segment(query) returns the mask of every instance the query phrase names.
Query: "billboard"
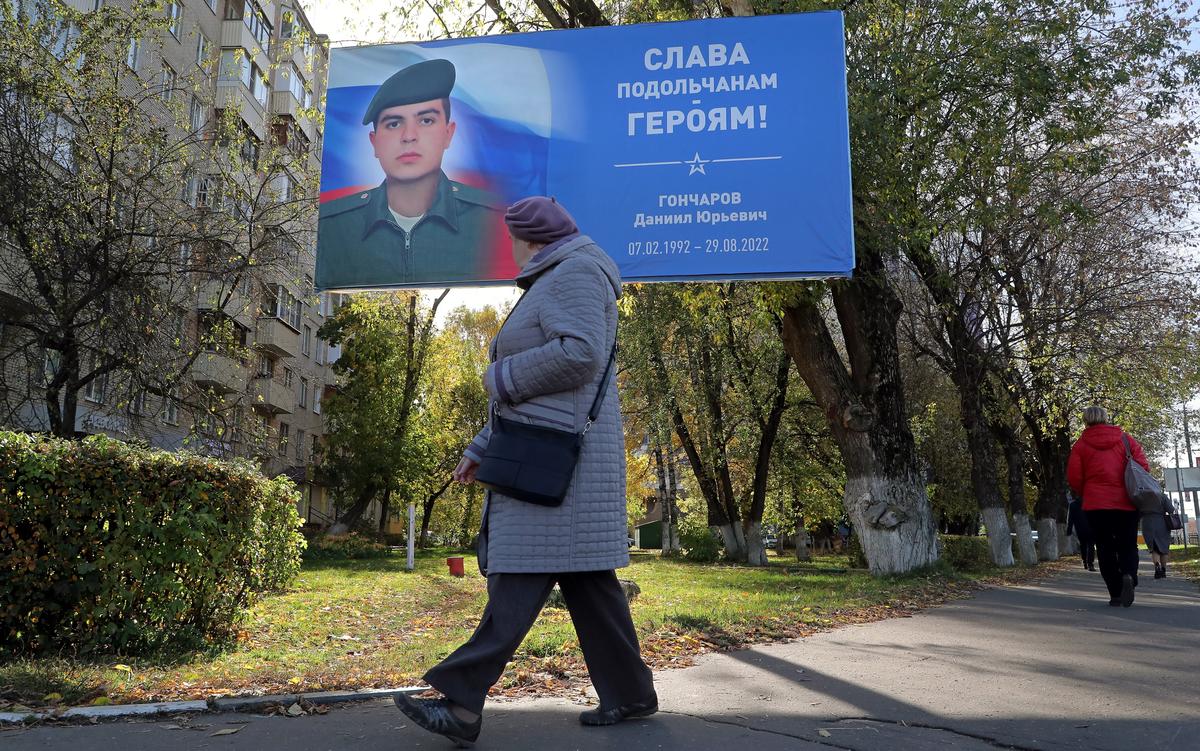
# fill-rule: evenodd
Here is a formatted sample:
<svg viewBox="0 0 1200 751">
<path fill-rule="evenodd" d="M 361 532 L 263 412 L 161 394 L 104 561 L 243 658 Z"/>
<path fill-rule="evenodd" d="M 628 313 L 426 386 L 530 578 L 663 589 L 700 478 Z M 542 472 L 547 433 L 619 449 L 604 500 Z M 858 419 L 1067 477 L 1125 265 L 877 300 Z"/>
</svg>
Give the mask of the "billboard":
<svg viewBox="0 0 1200 751">
<path fill-rule="evenodd" d="M 1200 491 L 1200 467 L 1164 467 L 1162 469 L 1167 491 L 1176 493 L 1181 492 Z"/>
<path fill-rule="evenodd" d="M 516 272 L 503 219 L 504 207 L 529 195 L 552 195 L 573 214 L 580 228 L 613 257 L 626 281 L 813 278 L 849 276 L 854 264 L 845 68 L 842 14 L 826 12 L 607 27 L 332 50 L 324 136 L 316 286 L 336 290 L 510 283 Z"/>
</svg>

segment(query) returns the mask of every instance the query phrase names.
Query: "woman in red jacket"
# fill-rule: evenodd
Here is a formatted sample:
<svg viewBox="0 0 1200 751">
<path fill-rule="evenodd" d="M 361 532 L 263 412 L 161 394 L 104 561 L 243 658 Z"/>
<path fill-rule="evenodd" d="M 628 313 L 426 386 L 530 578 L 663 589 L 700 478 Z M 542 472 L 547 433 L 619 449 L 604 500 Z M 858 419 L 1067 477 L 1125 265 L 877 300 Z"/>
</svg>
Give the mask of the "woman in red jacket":
<svg viewBox="0 0 1200 751">
<path fill-rule="evenodd" d="M 1149 471 L 1149 464 L 1139 443 L 1117 426 L 1109 424 L 1109 415 L 1103 407 L 1093 406 L 1084 410 L 1083 417 L 1087 427 L 1072 448 L 1067 469 L 1068 483 L 1075 494 L 1082 499 L 1083 510 L 1094 535 L 1100 571 L 1110 594 L 1109 605 L 1129 607 L 1134 600 L 1138 563 L 1137 534 L 1139 514 L 1126 492 L 1124 482 L 1127 438 L 1133 459 Z"/>
</svg>

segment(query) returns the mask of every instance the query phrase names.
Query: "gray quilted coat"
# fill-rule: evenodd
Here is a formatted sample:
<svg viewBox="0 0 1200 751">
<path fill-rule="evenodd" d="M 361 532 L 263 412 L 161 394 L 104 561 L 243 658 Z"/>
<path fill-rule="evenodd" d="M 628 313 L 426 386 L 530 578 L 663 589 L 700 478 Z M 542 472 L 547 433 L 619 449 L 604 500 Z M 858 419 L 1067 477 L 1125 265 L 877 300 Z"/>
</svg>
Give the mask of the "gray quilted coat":
<svg viewBox="0 0 1200 751">
<path fill-rule="evenodd" d="M 582 430 L 606 366 L 617 331 L 616 299 L 622 294 L 618 267 L 589 237 L 579 235 L 549 246 L 533 258 L 515 281 L 527 291 L 491 345 L 492 364 L 485 375 L 485 383 L 502 416 L 517 421 L 575 431 Z M 560 507 L 542 507 L 494 493 L 488 493 L 488 573 L 542 573 L 605 570 L 628 566 L 624 441 L 614 367 L 600 415 L 584 439 L 580 458 L 565 500 Z M 464 453 L 478 462 L 486 446 L 491 430 L 485 426 Z"/>
</svg>

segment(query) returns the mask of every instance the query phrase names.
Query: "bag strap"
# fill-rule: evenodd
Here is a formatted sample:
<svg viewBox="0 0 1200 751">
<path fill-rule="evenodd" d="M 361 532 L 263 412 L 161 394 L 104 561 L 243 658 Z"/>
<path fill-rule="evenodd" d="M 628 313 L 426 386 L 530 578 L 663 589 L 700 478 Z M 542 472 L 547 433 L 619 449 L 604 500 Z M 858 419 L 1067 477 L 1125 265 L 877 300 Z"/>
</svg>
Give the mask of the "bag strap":
<svg viewBox="0 0 1200 751">
<path fill-rule="evenodd" d="M 1124 443 L 1125 449 L 1125 455 L 1127 463 L 1133 460 L 1132 456 L 1130 440 L 1128 434 L 1123 432 L 1122 435 L 1122 439 Z"/>
<path fill-rule="evenodd" d="M 588 414 L 588 418 L 582 431 L 581 436 L 585 435 L 599 415 L 599 411 L 605 398 L 617 352 L 617 345 L 614 334 L 614 342 L 602 380 L 598 391 Z"/>
</svg>

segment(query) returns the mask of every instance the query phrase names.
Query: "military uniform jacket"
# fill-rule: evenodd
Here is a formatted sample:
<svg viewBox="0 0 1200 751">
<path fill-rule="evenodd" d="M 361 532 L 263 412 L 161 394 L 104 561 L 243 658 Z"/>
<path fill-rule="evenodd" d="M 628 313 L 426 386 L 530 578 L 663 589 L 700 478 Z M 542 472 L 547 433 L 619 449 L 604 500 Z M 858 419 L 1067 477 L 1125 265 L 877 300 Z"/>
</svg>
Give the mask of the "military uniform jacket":
<svg viewBox="0 0 1200 751">
<path fill-rule="evenodd" d="M 378 187 L 321 204 L 315 281 L 318 289 L 353 289 L 425 285 L 486 279 L 492 251 L 495 246 L 502 215 L 501 201 L 488 192 L 452 181 L 442 172 L 435 202 L 409 233 L 397 225 L 388 207 L 385 181 Z"/>
</svg>

